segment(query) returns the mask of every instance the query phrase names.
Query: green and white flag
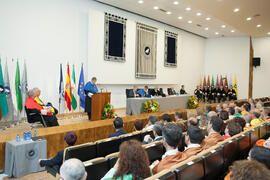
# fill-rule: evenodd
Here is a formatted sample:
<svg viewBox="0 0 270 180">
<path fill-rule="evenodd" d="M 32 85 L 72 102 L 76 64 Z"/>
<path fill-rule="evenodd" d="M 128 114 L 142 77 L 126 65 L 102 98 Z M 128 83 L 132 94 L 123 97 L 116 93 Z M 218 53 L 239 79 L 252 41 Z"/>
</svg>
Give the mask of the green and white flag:
<svg viewBox="0 0 270 180">
<path fill-rule="evenodd" d="M 28 86 L 27 79 L 27 71 L 26 64 L 24 61 L 24 67 L 22 76 L 21 85 L 22 102 L 22 105 L 25 106 L 25 102 L 27 97 Z"/>
<path fill-rule="evenodd" d="M 4 81 L 4 85 L 5 91 L 8 107 L 8 113 L 3 119 L 7 121 L 13 121 L 14 119 L 14 107 L 11 93 L 10 84 L 9 76 L 8 71 L 8 66 L 6 61 L 5 66 Z"/>
<path fill-rule="evenodd" d="M 77 107 L 77 102 L 75 96 L 73 95 L 77 94 L 74 92 L 76 92 L 75 88 L 76 88 L 75 84 L 76 86 L 75 73 L 75 69 L 73 64 L 72 77 L 72 81 L 71 82 L 72 86 L 71 84 L 72 88 L 72 98 L 71 105 L 74 111 Z"/>
<path fill-rule="evenodd" d="M 3 75 L 2 70 L 2 66 L 1 57 L 0 60 L 0 99 L 1 113 L 2 117 L 3 117 L 8 114 L 8 106 L 5 92 L 4 83 Z"/>
<path fill-rule="evenodd" d="M 17 108 L 18 112 L 21 112 L 22 110 L 22 99 L 21 88 L 20 79 L 20 75 L 19 64 L 17 60 L 17 66 L 16 70 L 15 83 L 16 96 L 17 104 Z"/>
</svg>

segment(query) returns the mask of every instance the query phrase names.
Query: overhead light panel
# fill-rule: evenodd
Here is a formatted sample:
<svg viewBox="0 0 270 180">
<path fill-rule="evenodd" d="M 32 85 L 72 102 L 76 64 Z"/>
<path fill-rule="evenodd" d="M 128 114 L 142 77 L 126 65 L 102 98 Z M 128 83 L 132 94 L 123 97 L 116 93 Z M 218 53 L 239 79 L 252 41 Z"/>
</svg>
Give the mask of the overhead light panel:
<svg viewBox="0 0 270 180">
<path fill-rule="evenodd" d="M 190 24 L 193 22 L 190 20 L 187 22 Z"/>
<path fill-rule="evenodd" d="M 253 18 L 249 17 L 245 20 L 249 21 Z"/>
<path fill-rule="evenodd" d="M 258 28 L 262 26 L 263 25 L 259 24 L 256 26 Z"/>
<path fill-rule="evenodd" d="M 216 35 L 219 35 L 219 32 L 215 32 Z"/>
<path fill-rule="evenodd" d="M 239 8 L 236 8 L 232 11 L 234 12 L 238 12 L 239 10 Z"/>
<path fill-rule="evenodd" d="M 207 22 L 208 21 L 212 19 L 209 17 L 206 18 Z"/>
<path fill-rule="evenodd" d="M 167 11 L 166 14 L 168 15 L 173 14 L 169 11 Z"/>
<path fill-rule="evenodd" d="M 184 18 L 181 16 L 178 17 L 179 21 L 180 20 Z"/>
<path fill-rule="evenodd" d="M 200 16 L 201 16 L 201 13 L 199 12 L 195 15 Z"/>
<path fill-rule="evenodd" d="M 187 7 L 186 10 L 189 11 L 192 9 L 189 7 Z"/>
<path fill-rule="evenodd" d="M 270 32 L 266 33 L 269 35 L 270 35 Z"/>
<path fill-rule="evenodd" d="M 236 32 L 234 31 L 236 30 L 231 30 L 232 33 Z"/>
<path fill-rule="evenodd" d="M 160 8 L 158 6 L 154 6 L 153 9 L 158 10 Z"/>
<path fill-rule="evenodd" d="M 206 31 L 210 29 L 207 27 L 204 28 Z"/>
<path fill-rule="evenodd" d="M 174 5 L 178 5 L 180 3 L 178 1 L 174 1 L 173 3 Z"/>
<path fill-rule="evenodd" d="M 226 28 L 226 25 L 223 25 L 220 27 L 225 28 Z"/>
</svg>

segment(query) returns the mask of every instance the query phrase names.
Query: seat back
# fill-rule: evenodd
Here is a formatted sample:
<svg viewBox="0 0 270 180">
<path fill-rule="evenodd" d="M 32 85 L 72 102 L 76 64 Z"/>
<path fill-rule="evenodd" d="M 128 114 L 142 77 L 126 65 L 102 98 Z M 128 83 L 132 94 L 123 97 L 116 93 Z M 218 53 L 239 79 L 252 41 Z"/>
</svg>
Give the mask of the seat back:
<svg viewBox="0 0 270 180">
<path fill-rule="evenodd" d="M 161 160 L 161 158 L 165 151 L 163 146 L 162 142 L 156 142 L 149 144 L 146 146 L 145 147 L 146 152 L 147 152 L 150 163 L 154 162 L 156 160 Z"/>
<path fill-rule="evenodd" d="M 219 147 L 207 153 L 203 156 L 205 166 L 204 167 L 205 173 L 204 178 L 208 180 L 214 180 L 218 179 L 223 171 L 224 158 L 223 157 L 223 148 L 221 147 Z"/>
<path fill-rule="evenodd" d="M 176 178 L 175 173 L 172 172 L 168 170 L 164 170 L 152 176 L 145 179 L 146 180 L 175 180 Z"/>
<path fill-rule="evenodd" d="M 238 143 L 239 142 L 235 139 L 230 140 L 227 144 L 226 142 L 223 146 L 224 160 L 224 169 L 227 169 L 232 163 L 232 162 L 236 160 L 239 154 Z"/>
<path fill-rule="evenodd" d="M 246 158 L 251 147 L 250 143 L 250 139 L 249 139 L 250 137 L 248 132 L 244 134 L 243 134 L 237 138 L 238 144 L 238 151 L 241 152 L 238 157 L 238 159 L 244 159 Z"/>
<path fill-rule="evenodd" d="M 259 129 L 259 138 L 262 139 L 266 138 L 267 136 L 267 124 L 262 124 Z"/>
<path fill-rule="evenodd" d="M 145 136 L 148 135 L 152 136 L 150 137 L 154 139 L 153 130 L 148 130 L 150 131 L 141 131 L 141 141 L 143 141 Z"/>
<path fill-rule="evenodd" d="M 133 139 L 137 140 L 141 142 L 141 134 L 140 133 L 136 133 L 132 134 L 134 133 L 131 133 L 124 135 L 119 138 L 121 138 L 121 142 L 127 141 Z"/>
<path fill-rule="evenodd" d="M 96 180 L 100 179 L 105 176 L 105 175 L 109 170 L 109 166 L 108 161 L 104 158 L 97 158 L 92 160 L 84 162 L 86 173 L 87 171 L 87 180 Z"/>
<path fill-rule="evenodd" d="M 82 161 L 82 162 L 87 161 L 93 159 L 97 157 L 97 148 L 95 143 L 85 143 L 87 144 L 83 144 L 66 148 L 65 151 L 64 156 L 64 160 L 70 159 L 72 158 L 76 158 Z"/>
<path fill-rule="evenodd" d="M 118 137 L 114 138 L 109 138 L 105 140 L 98 141 L 97 144 L 97 157 L 104 157 L 108 155 L 119 151 L 119 147 L 121 143 L 121 139 Z"/>
<path fill-rule="evenodd" d="M 184 165 L 177 167 L 179 168 L 174 169 L 174 172 L 176 176 L 177 180 L 184 180 L 189 179 L 196 180 L 200 180 L 204 178 L 204 166 L 203 159 L 200 157 L 199 157 L 195 159 L 184 164 Z"/>
<path fill-rule="evenodd" d="M 250 145 L 253 146 L 259 138 L 259 128 L 257 127 L 253 129 L 249 132 L 251 132 L 250 135 Z"/>
<path fill-rule="evenodd" d="M 115 153 L 114 153 L 106 156 L 105 159 L 108 160 L 109 166 L 109 168 L 113 168 L 117 161 L 118 160 L 119 152 Z"/>
</svg>

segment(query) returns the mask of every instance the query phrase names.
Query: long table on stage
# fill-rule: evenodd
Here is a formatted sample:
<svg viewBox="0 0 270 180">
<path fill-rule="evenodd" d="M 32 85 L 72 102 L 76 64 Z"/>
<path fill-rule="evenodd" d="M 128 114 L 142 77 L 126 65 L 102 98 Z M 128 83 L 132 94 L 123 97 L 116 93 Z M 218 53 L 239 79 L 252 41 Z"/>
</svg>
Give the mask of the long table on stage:
<svg viewBox="0 0 270 180">
<path fill-rule="evenodd" d="M 126 114 L 129 115 L 138 115 L 142 113 L 142 103 L 146 102 L 147 100 L 151 100 L 159 102 L 160 106 L 160 111 L 164 111 L 169 110 L 181 108 L 186 108 L 188 100 L 191 96 L 192 95 L 175 95 L 177 96 L 172 95 L 174 96 L 160 97 L 153 97 L 149 98 L 145 97 L 131 98 L 127 98 L 126 103 Z"/>
</svg>

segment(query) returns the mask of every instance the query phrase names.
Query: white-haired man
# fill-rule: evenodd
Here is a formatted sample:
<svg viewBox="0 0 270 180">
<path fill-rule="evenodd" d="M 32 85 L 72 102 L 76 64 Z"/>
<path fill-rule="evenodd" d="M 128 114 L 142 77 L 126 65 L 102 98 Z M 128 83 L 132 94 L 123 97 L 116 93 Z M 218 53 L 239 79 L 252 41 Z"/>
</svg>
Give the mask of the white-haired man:
<svg viewBox="0 0 270 180">
<path fill-rule="evenodd" d="M 83 163 L 79 160 L 74 158 L 72 159 L 70 159 L 64 162 L 60 169 L 60 179 L 63 180 L 86 180 L 87 176 L 87 172 L 85 171 L 85 167 Z"/>
</svg>

